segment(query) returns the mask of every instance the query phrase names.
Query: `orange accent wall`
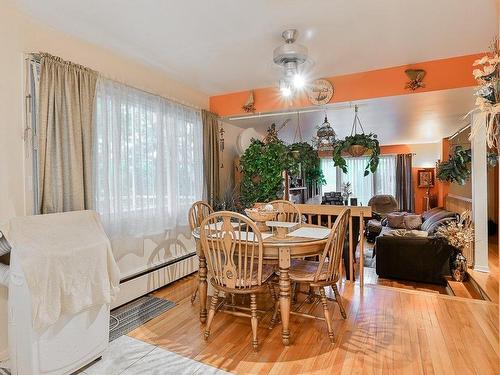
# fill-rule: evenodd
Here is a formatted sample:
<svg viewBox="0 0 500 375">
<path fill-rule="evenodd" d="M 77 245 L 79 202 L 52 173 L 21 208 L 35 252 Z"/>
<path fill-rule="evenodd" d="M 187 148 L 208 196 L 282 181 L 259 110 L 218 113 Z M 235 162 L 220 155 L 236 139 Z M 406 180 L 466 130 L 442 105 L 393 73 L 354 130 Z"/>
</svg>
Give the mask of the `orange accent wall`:
<svg viewBox="0 0 500 375">
<path fill-rule="evenodd" d="M 333 83 L 335 91 L 331 102 L 342 102 L 390 96 L 410 94 L 412 92 L 404 88 L 408 79 L 404 71 L 409 68 L 423 69 L 427 72 L 424 81 L 425 87 L 418 89 L 415 93 L 473 86 L 476 84 L 471 73 L 473 60 L 483 57 L 483 53 L 423 62 L 383 69 L 326 78 Z M 254 89 L 254 96 L 256 112 L 265 112 L 306 107 L 311 105 L 304 94 L 298 96 L 294 101 L 283 101 L 276 86 Z M 242 106 L 248 98 L 249 90 L 210 97 L 210 110 L 222 116 L 244 114 Z"/>
</svg>

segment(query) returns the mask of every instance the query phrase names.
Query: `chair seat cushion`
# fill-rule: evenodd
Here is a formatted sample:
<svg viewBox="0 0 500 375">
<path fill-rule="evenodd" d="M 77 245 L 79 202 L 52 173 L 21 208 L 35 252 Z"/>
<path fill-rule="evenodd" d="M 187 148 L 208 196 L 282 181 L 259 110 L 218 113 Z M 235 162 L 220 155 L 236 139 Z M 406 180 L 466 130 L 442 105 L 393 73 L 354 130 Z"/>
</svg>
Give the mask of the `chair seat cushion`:
<svg viewBox="0 0 500 375">
<path fill-rule="evenodd" d="M 313 282 L 316 273 L 319 266 L 319 261 L 312 261 L 296 259 L 292 259 L 289 275 L 291 280 L 294 281 L 309 282 Z M 323 266 L 322 272 L 320 273 L 318 281 L 325 280 L 327 279 L 328 271 L 328 261 Z"/>
</svg>

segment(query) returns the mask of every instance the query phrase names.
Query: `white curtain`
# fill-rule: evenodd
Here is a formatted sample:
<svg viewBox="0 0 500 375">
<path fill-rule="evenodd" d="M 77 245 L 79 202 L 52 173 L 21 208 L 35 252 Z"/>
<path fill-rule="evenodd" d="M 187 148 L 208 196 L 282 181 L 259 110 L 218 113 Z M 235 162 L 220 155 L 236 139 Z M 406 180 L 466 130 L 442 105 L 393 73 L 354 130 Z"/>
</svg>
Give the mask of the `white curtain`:
<svg viewBox="0 0 500 375">
<path fill-rule="evenodd" d="M 396 157 L 393 155 L 388 155 L 386 156 L 381 156 L 380 158 L 378 167 L 374 177 L 375 177 L 375 195 L 384 194 L 388 194 L 396 197 Z"/>
<path fill-rule="evenodd" d="M 352 191 L 352 197 L 358 199 L 358 204 L 366 205 L 368 201 L 373 195 L 373 178 L 371 174 L 364 176 L 364 171 L 369 159 L 368 157 L 357 157 L 355 158 L 346 158 L 348 173 L 346 174 L 342 173 L 342 184 L 349 182 L 351 183 Z"/>
<path fill-rule="evenodd" d="M 178 104 L 157 96 L 105 79 L 100 79 L 97 87 L 95 115 L 95 163 L 94 167 L 95 179 L 95 209 L 100 213 L 107 232 L 112 238 L 127 236 L 142 236 L 187 226 L 187 213 L 191 204 L 202 198 L 203 188 L 203 147 L 201 115 L 200 111 Z"/>
<path fill-rule="evenodd" d="M 339 191 L 337 185 L 337 167 L 335 167 L 332 159 L 328 159 L 322 158 L 321 161 L 321 167 L 326 183 L 322 188 L 323 193 L 328 192 L 334 192 Z"/>
</svg>

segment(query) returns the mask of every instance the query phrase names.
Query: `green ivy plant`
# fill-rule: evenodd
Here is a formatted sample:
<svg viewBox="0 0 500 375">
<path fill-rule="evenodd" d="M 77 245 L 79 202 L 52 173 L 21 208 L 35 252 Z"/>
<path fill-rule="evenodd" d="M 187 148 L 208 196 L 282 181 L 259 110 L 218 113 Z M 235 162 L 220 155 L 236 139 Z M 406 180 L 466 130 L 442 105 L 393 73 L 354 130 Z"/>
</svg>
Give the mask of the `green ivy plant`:
<svg viewBox="0 0 500 375">
<path fill-rule="evenodd" d="M 241 157 L 240 164 L 242 175 L 240 197 L 240 201 L 243 207 L 251 207 L 256 202 L 268 202 L 279 197 L 283 189 L 283 171 L 289 171 L 295 166 L 295 162 L 291 155 L 289 148 L 281 140 L 276 140 L 266 144 L 258 140 L 254 139 Z"/>
<path fill-rule="evenodd" d="M 317 183 L 321 185 L 327 184 L 321 169 L 320 159 L 317 150 L 314 149 L 313 146 L 306 142 L 298 142 L 289 146 L 290 153 L 296 162 L 292 167 L 292 169 L 300 165 L 305 174 L 307 184 Z M 292 173 L 299 173 L 296 170 L 291 170 Z"/>
<path fill-rule="evenodd" d="M 287 146 L 280 140 L 276 139 L 268 143 L 264 143 L 254 139 L 241 157 L 240 164 L 242 175 L 240 194 L 240 202 L 243 207 L 251 207 L 256 202 L 268 202 L 282 196 L 283 188 L 283 170 L 292 175 L 299 173 L 300 167 L 304 171 L 307 183 L 326 184 L 320 164 L 320 159 L 316 151 L 312 146 L 305 142 L 300 142 Z"/>
<path fill-rule="evenodd" d="M 357 145 L 362 146 L 371 151 L 370 158 L 365 168 L 364 176 L 367 176 L 370 172 L 374 174 L 378 167 L 380 155 L 380 147 L 377 135 L 372 133 L 368 134 L 361 133 L 363 134 L 355 134 L 347 137 L 343 140 L 340 140 L 334 145 L 333 156 L 334 165 L 340 168 L 344 173 L 348 173 L 347 164 L 343 154 L 348 151 L 351 146 Z"/>
<path fill-rule="evenodd" d="M 438 164 L 436 174 L 437 180 L 464 185 L 467 180 L 469 180 L 471 174 L 470 165 L 472 158 L 472 154 L 471 149 L 465 149 L 461 146 L 454 147 L 452 154 L 449 155 L 449 159 Z M 487 160 L 488 166 L 495 166 L 497 162 L 497 155 L 493 153 L 488 153 Z"/>
<path fill-rule="evenodd" d="M 436 174 L 438 180 L 463 185 L 470 177 L 471 172 L 469 166 L 471 159 L 471 149 L 465 149 L 461 146 L 456 146 L 453 150 L 453 154 L 450 154 L 449 159 L 438 164 Z"/>
</svg>

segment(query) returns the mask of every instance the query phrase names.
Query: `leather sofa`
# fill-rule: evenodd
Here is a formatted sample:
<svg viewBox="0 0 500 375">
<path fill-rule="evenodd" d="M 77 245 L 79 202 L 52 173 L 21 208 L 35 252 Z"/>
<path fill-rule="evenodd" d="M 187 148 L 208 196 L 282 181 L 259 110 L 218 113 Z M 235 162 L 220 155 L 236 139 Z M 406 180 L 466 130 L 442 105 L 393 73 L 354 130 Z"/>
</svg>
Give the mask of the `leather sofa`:
<svg viewBox="0 0 500 375">
<path fill-rule="evenodd" d="M 422 224 L 420 230 L 426 232 L 427 237 L 387 235 L 391 228 L 387 227 L 383 229 L 381 234 L 376 239 L 374 251 L 376 255 L 376 272 L 379 277 L 386 278 L 406 280 L 427 283 L 431 283 L 444 285 L 446 283 L 443 276 L 450 274 L 449 267 L 449 258 L 453 251 L 452 247 L 435 236 L 435 232 L 440 225 L 444 225 L 450 221 L 457 219 L 457 214 L 441 208 L 434 208 L 422 214 Z"/>
</svg>

